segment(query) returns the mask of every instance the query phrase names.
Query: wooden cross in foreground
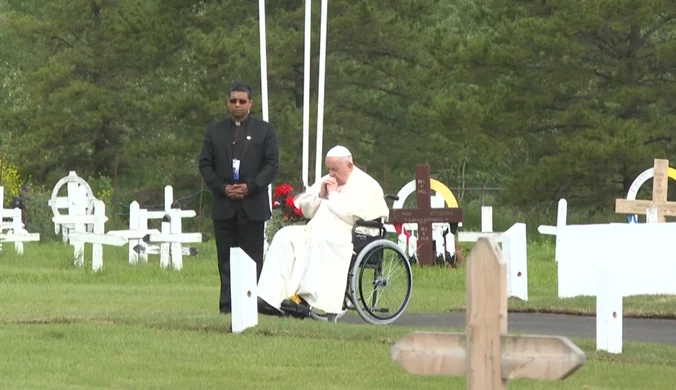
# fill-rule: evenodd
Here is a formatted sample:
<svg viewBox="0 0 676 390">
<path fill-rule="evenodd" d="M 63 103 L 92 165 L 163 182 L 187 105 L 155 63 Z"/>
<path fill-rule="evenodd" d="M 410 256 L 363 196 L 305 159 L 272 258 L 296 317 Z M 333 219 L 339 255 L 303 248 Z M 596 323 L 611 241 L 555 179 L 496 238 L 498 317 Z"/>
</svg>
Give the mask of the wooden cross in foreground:
<svg viewBox="0 0 676 390">
<path fill-rule="evenodd" d="M 435 259 L 432 236 L 432 223 L 454 223 L 463 222 L 463 210 L 460 208 L 431 208 L 431 201 L 430 173 L 430 169 L 429 165 L 416 165 L 416 191 L 417 209 L 395 209 L 390 211 L 387 224 L 412 223 L 418 224 L 418 248 L 417 252 L 420 265 L 433 265 Z"/>
<path fill-rule="evenodd" d="M 639 214 L 646 215 L 648 209 L 656 209 L 657 215 L 657 222 L 662 223 L 666 222 L 666 216 L 676 216 L 676 202 L 667 202 L 669 161 L 665 159 L 654 159 L 653 189 L 652 200 L 638 200 L 616 199 L 616 213 L 625 214 Z"/>
<path fill-rule="evenodd" d="M 433 332 L 414 332 L 393 345 L 391 359 L 413 374 L 426 375 L 466 376 L 468 390 L 488 390 L 507 389 L 507 379 L 561 380 L 573 374 L 585 361 L 585 353 L 567 338 L 558 336 L 511 336 L 507 332 L 506 264 L 496 243 L 489 238 L 479 238 L 467 261 L 467 293 L 466 334 Z"/>
</svg>

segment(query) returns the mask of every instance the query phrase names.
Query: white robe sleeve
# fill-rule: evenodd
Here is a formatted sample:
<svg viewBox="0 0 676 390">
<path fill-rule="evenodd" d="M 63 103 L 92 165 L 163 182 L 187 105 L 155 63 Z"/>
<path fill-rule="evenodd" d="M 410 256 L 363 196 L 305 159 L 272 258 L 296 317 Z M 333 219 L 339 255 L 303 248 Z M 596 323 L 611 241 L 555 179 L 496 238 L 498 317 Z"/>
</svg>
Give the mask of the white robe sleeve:
<svg viewBox="0 0 676 390">
<path fill-rule="evenodd" d="M 372 210 L 382 210 L 381 203 L 385 205 L 385 210 L 387 210 L 382 189 L 378 187 L 368 189 L 369 194 L 363 194 L 359 197 L 353 196 L 349 196 L 336 192 L 331 193 L 328 198 L 328 207 L 334 214 L 346 222 L 352 224 L 356 223 L 357 220 L 362 219 L 366 220 L 373 219 L 380 217 L 386 217 L 388 213 L 383 214 L 382 212 L 374 214 Z"/>
<path fill-rule="evenodd" d="M 295 202 L 296 206 L 302 211 L 304 217 L 309 219 L 313 218 L 313 217 L 320 205 L 322 200 L 319 196 L 319 192 L 320 186 L 312 185 L 306 192 L 302 194 L 297 198 Z"/>
</svg>

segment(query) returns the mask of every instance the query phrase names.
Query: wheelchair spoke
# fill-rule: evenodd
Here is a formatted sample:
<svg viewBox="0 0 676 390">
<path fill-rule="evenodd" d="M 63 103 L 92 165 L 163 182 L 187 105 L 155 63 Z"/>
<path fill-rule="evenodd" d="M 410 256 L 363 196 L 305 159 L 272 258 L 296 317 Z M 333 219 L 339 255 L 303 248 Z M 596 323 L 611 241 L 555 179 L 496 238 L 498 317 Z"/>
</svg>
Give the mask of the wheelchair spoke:
<svg viewBox="0 0 676 390">
<path fill-rule="evenodd" d="M 404 271 L 400 269 L 396 276 L 386 276 L 393 271 L 384 272 L 380 273 L 379 277 L 375 278 L 373 285 L 373 289 L 371 293 L 366 300 L 372 303 L 372 308 L 375 309 L 379 307 L 379 303 L 381 298 L 382 298 L 383 294 L 378 294 L 378 292 L 382 291 L 392 282 L 398 279 L 402 274 L 403 276 Z M 390 268 L 395 267 L 391 264 L 386 267 Z M 376 296 L 375 300 L 372 299 Z"/>
</svg>

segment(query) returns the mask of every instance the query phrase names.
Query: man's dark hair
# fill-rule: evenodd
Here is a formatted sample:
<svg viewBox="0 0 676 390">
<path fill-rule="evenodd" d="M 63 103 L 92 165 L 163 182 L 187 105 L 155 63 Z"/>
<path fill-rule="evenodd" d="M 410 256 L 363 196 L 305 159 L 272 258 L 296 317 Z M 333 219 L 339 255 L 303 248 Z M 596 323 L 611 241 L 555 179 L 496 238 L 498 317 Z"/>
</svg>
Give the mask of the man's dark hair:
<svg viewBox="0 0 676 390">
<path fill-rule="evenodd" d="M 251 100 L 252 98 L 252 91 L 251 87 L 247 84 L 238 82 L 231 85 L 231 86 L 228 91 L 228 96 L 230 96 L 232 92 L 246 92 L 248 96 L 248 99 Z"/>
</svg>

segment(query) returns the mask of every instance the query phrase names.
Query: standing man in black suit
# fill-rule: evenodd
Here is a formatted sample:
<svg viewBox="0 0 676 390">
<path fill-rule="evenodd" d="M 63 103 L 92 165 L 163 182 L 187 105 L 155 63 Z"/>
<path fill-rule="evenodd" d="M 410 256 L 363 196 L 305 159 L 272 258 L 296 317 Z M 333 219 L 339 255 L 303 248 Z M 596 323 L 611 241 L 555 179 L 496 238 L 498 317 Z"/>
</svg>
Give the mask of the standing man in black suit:
<svg viewBox="0 0 676 390">
<path fill-rule="evenodd" d="M 237 83 L 229 88 L 227 106 L 231 115 L 228 119 L 211 124 L 207 129 L 204 139 L 199 161 L 199 169 L 205 182 L 212 192 L 212 207 L 211 212 L 213 220 L 221 285 L 219 306 L 221 314 L 230 313 L 231 309 L 230 278 L 230 247 L 240 247 L 257 263 L 257 278 L 261 274 L 264 246 L 264 222 L 271 218 L 270 202 L 268 188 L 278 172 L 279 158 L 278 142 L 275 128 L 267 122 L 251 117 L 252 91 L 248 85 Z"/>
</svg>

